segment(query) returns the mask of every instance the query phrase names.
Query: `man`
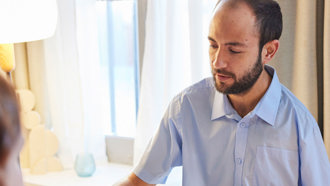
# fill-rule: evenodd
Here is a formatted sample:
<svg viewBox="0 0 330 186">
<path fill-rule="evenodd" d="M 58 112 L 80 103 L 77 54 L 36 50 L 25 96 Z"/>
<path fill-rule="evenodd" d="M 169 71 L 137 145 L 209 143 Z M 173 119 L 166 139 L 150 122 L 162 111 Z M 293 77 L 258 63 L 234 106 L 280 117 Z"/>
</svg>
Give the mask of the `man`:
<svg viewBox="0 0 330 186">
<path fill-rule="evenodd" d="M 210 25 L 209 36 L 210 47 L 209 52 L 213 77 L 202 81 L 188 88 L 174 98 L 164 116 L 160 126 L 140 162 L 129 177 L 118 185 L 150 185 L 165 182 L 168 174 L 174 166 L 183 166 L 183 186 L 249 186 L 253 185 L 264 186 L 272 185 L 279 186 L 305 185 L 310 186 L 330 186 L 330 165 L 317 123 L 309 112 L 288 89 L 281 85 L 274 69 L 266 64 L 273 59 L 279 47 L 279 40 L 282 30 L 282 16 L 279 5 L 274 0 L 222 0 L 217 5 Z"/>
</svg>

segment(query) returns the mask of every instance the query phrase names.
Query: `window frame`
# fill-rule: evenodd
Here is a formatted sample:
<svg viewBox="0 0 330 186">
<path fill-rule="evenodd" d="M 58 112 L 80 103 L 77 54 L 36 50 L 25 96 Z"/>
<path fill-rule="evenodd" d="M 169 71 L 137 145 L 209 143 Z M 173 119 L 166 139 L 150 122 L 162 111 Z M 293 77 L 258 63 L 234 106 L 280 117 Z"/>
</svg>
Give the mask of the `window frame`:
<svg viewBox="0 0 330 186">
<path fill-rule="evenodd" d="M 136 2 L 134 15 L 135 13 L 135 19 L 136 17 L 134 28 L 135 26 L 136 32 L 136 50 L 137 57 L 135 59 L 139 61 L 134 64 L 139 65 L 135 69 L 135 77 L 136 81 L 135 84 L 139 86 L 135 88 L 136 102 L 136 117 L 137 117 L 139 102 L 138 97 L 139 99 L 141 72 L 143 64 L 143 57 L 145 42 L 145 24 L 147 8 L 147 0 L 132 0 Z M 105 135 L 106 145 L 106 149 L 108 160 L 109 162 L 126 164 L 133 165 L 134 145 L 134 137 L 123 137 L 112 134 L 110 135 Z M 125 0 L 109 0 L 112 1 L 127 1 Z M 111 125 L 115 125 L 112 119 Z M 111 108 L 112 111 L 115 108 Z M 110 128 L 117 127 L 113 126 Z M 122 155 L 125 154 L 125 156 Z"/>
</svg>

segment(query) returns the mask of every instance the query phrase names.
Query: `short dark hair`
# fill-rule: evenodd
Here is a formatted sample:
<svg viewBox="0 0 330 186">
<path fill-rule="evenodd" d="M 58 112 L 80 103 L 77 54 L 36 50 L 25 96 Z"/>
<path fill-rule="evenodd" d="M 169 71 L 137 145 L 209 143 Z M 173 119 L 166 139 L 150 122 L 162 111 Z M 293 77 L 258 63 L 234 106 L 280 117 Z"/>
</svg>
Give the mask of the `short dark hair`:
<svg viewBox="0 0 330 186">
<path fill-rule="evenodd" d="M 234 3 L 239 2 L 244 2 L 249 6 L 250 6 L 254 13 L 256 17 L 256 23 L 258 27 L 259 31 L 259 40 L 260 38 L 259 45 L 260 49 L 268 42 L 273 40 L 277 40 L 281 37 L 283 25 L 281 9 L 278 3 L 274 0 L 232 0 Z M 218 4 L 222 1 L 220 0 L 216 3 Z"/>
</svg>

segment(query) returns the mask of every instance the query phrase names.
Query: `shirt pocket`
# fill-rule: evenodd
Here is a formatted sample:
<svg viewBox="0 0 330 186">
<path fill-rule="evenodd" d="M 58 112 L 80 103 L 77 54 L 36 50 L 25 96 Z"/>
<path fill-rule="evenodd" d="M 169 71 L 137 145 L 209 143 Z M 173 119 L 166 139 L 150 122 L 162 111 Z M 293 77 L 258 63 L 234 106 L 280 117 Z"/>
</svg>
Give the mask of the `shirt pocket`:
<svg viewBox="0 0 330 186">
<path fill-rule="evenodd" d="M 256 157 L 254 170 L 254 174 L 253 185 L 256 186 L 293 186 L 298 185 L 298 153 L 297 151 L 270 147 L 263 147 L 259 146 L 261 147 L 257 147 Z"/>
</svg>

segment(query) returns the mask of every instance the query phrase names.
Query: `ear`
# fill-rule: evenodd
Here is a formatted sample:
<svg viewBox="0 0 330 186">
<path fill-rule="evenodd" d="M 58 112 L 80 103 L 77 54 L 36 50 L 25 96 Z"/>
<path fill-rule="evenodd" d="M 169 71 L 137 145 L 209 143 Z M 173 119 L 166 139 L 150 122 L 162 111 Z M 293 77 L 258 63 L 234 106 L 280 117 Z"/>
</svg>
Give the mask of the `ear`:
<svg viewBox="0 0 330 186">
<path fill-rule="evenodd" d="M 262 60 L 263 64 L 266 64 L 273 59 L 274 56 L 278 50 L 279 46 L 279 40 L 274 40 L 270 41 L 263 46 L 262 53 Z"/>
</svg>

